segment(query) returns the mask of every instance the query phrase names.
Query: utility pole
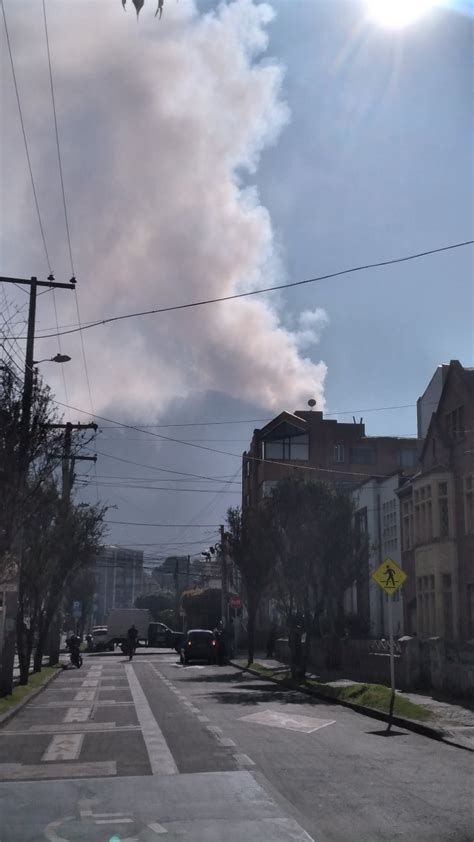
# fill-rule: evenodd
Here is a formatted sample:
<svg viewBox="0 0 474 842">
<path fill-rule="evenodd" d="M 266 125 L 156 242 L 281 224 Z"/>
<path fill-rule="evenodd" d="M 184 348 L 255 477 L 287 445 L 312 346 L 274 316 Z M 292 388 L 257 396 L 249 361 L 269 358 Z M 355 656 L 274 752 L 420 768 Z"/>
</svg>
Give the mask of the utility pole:
<svg viewBox="0 0 474 842">
<path fill-rule="evenodd" d="M 88 429 L 97 430 L 97 423 L 91 423 L 84 424 L 68 422 L 64 424 L 54 424 L 48 425 L 48 429 L 64 429 L 65 433 L 62 460 L 62 517 L 66 520 L 69 509 L 72 489 L 75 477 L 74 470 L 76 461 L 88 461 L 97 462 L 97 456 L 72 455 L 72 433 L 74 429 L 80 431 Z M 60 612 L 58 611 L 55 618 L 52 623 L 49 638 L 49 662 L 50 666 L 58 663 L 60 648 Z"/>
<path fill-rule="evenodd" d="M 22 502 L 27 480 L 30 451 L 30 427 L 34 369 L 34 346 L 37 286 L 75 290 L 76 280 L 74 276 L 69 283 L 56 283 L 51 274 L 47 281 L 39 281 L 34 275 L 29 279 L 0 276 L 0 282 L 29 286 L 30 290 L 24 381 L 22 396 L 22 406 L 19 433 L 19 451 L 17 473 L 17 502 Z M 24 517 L 19 506 L 16 516 L 16 539 L 15 544 L 16 572 L 12 581 L 0 585 L 0 592 L 2 592 L 3 611 L 2 638 L 0 642 L 0 695 L 11 695 L 13 688 L 13 676 L 16 636 L 16 619 L 18 607 L 18 594 L 20 581 L 23 544 L 23 531 L 20 519 Z"/>
<path fill-rule="evenodd" d="M 223 623 L 226 628 L 228 625 L 228 587 L 227 564 L 227 546 L 226 542 L 227 540 L 223 524 L 220 527 L 220 544 L 221 566 L 221 612 Z"/>
</svg>

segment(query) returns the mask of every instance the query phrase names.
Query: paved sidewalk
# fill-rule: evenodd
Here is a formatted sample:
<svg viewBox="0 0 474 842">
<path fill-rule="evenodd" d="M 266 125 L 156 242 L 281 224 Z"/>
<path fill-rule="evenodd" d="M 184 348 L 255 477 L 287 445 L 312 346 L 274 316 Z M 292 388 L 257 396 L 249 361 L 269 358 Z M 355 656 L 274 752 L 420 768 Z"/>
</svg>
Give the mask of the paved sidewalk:
<svg viewBox="0 0 474 842">
<path fill-rule="evenodd" d="M 468 702 L 464 705 L 459 702 L 442 701 L 435 698 L 428 693 L 424 694 L 405 692 L 397 690 L 397 694 L 427 709 L 433 717 L 426 724 L 435 729 L 443 732 L 445 739 L 459 744 L 474 751 L 474 705 Z M 287 665 L 275 659 L 268 659 L 262 654 L 255 656 L 255 663 L 270 669 L 283 671 L 289 669 Z M 358 682 L 348 679 L 341 678 L 333 681 L 324 680 L 326 685 L 336 687 L 366 682 Z M 238 657 L 232 661 L 242 667 L 247 667 L 247 658 Z M 318 676 L 308 673 L 309 677 L 318 678 Z"/>
</svg>

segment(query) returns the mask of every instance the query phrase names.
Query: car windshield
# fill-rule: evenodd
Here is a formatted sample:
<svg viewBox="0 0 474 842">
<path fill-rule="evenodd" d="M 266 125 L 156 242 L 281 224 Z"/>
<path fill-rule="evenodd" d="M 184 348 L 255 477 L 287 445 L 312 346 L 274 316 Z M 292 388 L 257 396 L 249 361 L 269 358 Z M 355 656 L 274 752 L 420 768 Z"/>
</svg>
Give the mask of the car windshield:
<svg viewBox="0 0 474 842">
<path fill-rule="evenodd" d="M 468 842 L 474 842 L 474 330 L 474 0 L 0 0 L 0 586 L 0 842 Z"/>
</svg>

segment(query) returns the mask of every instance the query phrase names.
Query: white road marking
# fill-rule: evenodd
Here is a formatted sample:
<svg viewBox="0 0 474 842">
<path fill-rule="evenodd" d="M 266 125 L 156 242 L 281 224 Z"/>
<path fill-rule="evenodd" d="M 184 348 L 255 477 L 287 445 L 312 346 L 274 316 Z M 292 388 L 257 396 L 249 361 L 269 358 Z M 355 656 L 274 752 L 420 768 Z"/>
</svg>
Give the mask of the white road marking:
<svg viewBox="0 0 474 842">
<path fill-rule="evenodd" d="M 198 715 L 198 720 L 203 723 L 207 723 L 210 722 L 210 718 L 205 715 Z"/>
<path fill-rule="evenodd" d="M 137 715 L 142 731 L 144 740 L 147 750 L 153 775 L 162 774 L 178 774 L 178 769 L 161 730 L 154 717 L 146 697 L 133 668 L 132 664 L 126 664 L 125 669 Z"/>
<path fill-rule="evenodd" d="M 164 834 L 168 832 L 162 825 L 156 822 L 152 822 L 154 823 L 150 823 L 146 826 L 157 834 Z"/>
<path fill-rule="evenodd" d="M 94 823 L 98 825 L 113 824 L 133 824 L 134 820 L 130 818 L 115 818 L 99 819 L 94 816 Z"/>
<path fill-rule="evenodd" d="M 48 763 L 44 765 L 30 764 L 0 764 L 0 781 L 14 781 L 54 778 L 68 779 L 72 778 L 89 777 L 97 778 L 117 775 L 116 761 L 101 761 L 97 762 Z"/>
<path fill-rule="evenodd" d="M 312 733 L 323 728 L 335 723 L 335 720 L 327 720 L 305 716 L 297 715 L 288 715 L 287 713 L 271 710 L 267 710 L 240 717 L 241 721 L 253 722 L 253 723 L 308 733 Z"/>
<path fill-rule="evenodd" d="M 84 688 L 94 688 L 98 687 L 99 683 L 99 679 L 87 679 L 83 681 L 81 686 Z"/>
<path fill-rule="evenodd" d="M 235 741 L 230 738 L 224 737 L 220 737 L 220 736 L 216 734 L 216 739 L 219 744 L 223 747 L 236 747 L 236 745 Z"/>
<path fill-rule="evenodd" d="M 103 722 L 99 723 L 93 722 L 77 723 L 71 722 L 58 725 L 57 724 L 51 725 L 47 724 L 30 726 L 27 733 L 57 733 L 60 729 L 64 734 L 69 733 L 103 730 L 110 730 L 116 727 L 116 722 Z"/>
<path fill-rule="evenodd" d="M 237 753 L 233 755 L 236 762 L 239 768 L 243 769 L 251 767 L 255 765 L 254 761 L 246 754 L 241 754 Z"/>
<path fill-rule="evenodd" d="M 79 690 L 76 694 L 73 701 L 93 701 L 95 697 L 95 691 L 87 690 Z"/>
<path fill-rule="evenodd" d="M 208 727 L 207 725 L 207 730 L 216 735 L 217 734 L 222 734 L 223 732 L 222 728 L 218 727 L 220 726 L 209 725 Z"/>
<path fill-rule="evenodd" d="M 63 722 L 67 723 L 78 722 L 85 722 L 91 717 L 92 711 L 92 707 L 88 706 L 86 707 L 70 707 L 66 712 L 64 717 Z"/>
<path fill-rule="evenodd" d="M 53 737 L 48 747 L 41 758 L 42 762 L 69 760 L 78 760 L 85 734 L 81 733 L 76 734 L 58 734 Z"/>
</svg>

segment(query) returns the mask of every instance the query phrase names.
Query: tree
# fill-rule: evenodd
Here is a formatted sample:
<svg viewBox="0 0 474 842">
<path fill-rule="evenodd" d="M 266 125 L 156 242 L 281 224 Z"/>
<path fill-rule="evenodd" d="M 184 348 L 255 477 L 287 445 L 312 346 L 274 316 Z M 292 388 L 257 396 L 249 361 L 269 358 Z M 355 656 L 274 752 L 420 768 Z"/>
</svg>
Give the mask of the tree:
<svg viewBox="0 0 474 842">
<path fill-rule="evenodd" d="M 174 616 L 175 597 L 174 593 L 167 591 L 157 591 L 152 593 L 138 596 L 135 601 L 135 607 L 149 610 L 154 621 L 168 624 L 171 618 L 172 623 Z"/>
<path fill-rule="evenodd" d="M 271 539 L 276 559 L 276 585 L 278 597 L 287 619 L 292 655 L 292 673 L 303 672 L 310 650 L 312 639 L 320 635 L 323 620 L 332 644 L 332 658 L 336 659 L 337 626 L 342 614 L 344 590 L 360 575 L 366 555 L 364 542 L 357 539 L 354 524 L 354 507 L 350 493 L 320 481 L 310 481 L 300 478 L 291 477 L 278 483 L 267 500 L 271 514 Z M 306 641 L 303 658 L 299 659 L 298 645 L 299 629 L 306 631 Z"/>
<path fill-rule="evenodd" d="M 86 627 L 87 620 L 91 617 L 96 589 L 96 577 L 93 567 L 86 567 L 79 571 L 69 584 L 64 601 L 64 609 L 66 622 L 66 626 L 73 627 L 78 623 L 78 634 L 82 637 Z M 80 617 L 76 619 L 73 613 L 73 603 L 79 603 L 81 607 Z"/>
<path fill-rule="evenodd" d="M 221 618 L 221 590 L 214 588 L 194 588 L 183 592 L 181 598 L 181 603 L 186 615 L 188 628 L 191 627 L 214 629 Z"/>
<path fill-rule="evenodd" d="M 255 630 L 257 613 L 263 596 L 268 588 L 275 566 L 275 557 L 273 552 L 270 532 L 271 528 L 271 510 L 266 500 L 256 509 L 248 509 L 244 514 L 239 507 L 229 508 L 227 514 L 227 537 L 230 554 L 241 574 L 244 593 L 243 598 L 246 605 L 248 617 L 247 623 L 248 639 L 248 664 L 253 663 L 255 650 Z"/>
</svg>

